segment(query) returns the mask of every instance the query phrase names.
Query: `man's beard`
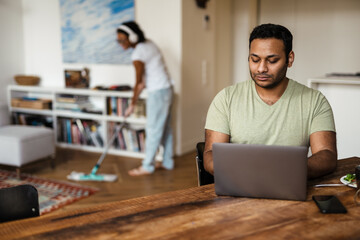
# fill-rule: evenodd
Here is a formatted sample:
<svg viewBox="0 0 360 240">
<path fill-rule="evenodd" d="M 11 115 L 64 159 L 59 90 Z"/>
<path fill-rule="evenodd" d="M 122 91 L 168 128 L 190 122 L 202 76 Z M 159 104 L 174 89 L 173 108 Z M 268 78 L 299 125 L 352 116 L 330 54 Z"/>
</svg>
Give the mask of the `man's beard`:
<svg viewBox="0 0 360 240">
<path fill-rule="evenodd" d="M 260 73 L 256 74 L 252 74 L 250 70 L 250 73 L 251 77 L 253 81 L 254 81 L 256 85 L 262 88 L 269 89 L 275 88 L 277 86 L 286 78 L 287 66 L 284 66 L 284 67 L 281 71 L 278 77 L 275 79 L 273 75 L 269 74 Z M 272 84 L 266 85 L 264 86 L 260 84 L 255 80 L 256 78 L 256 76 L 264 76 L 269 78 L 273 80 L 271 83 Z"/>
</svg>

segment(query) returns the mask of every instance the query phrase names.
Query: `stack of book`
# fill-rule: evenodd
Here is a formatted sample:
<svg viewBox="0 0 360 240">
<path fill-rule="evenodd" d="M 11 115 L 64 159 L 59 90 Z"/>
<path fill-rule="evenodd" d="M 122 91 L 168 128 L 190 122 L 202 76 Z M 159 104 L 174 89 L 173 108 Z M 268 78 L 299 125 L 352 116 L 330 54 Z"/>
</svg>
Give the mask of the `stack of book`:
<svg viewBox="0 0 360 240">
<path fill-rule="evenodd" d="M 103 147 L 104 143 L 103 139 L 100 134 L 101 130 L 101 125 L 94 121 L 90 120 L 71 119 L 67 118 L 58 118 L 58 141 L 71 144 L 87 145 L 88 146 Z"/>
<path fill-rule="evenodd" d="M 93 106 L 89 100 L 88 96 L 82 95 L 62 94 L 58 95 L 56 104 L 57 109 L 67 110 L 74 111 L 84 111 L 85 109 L 89 109 L 93 108 Z"/>
<path fill-rule="evenodd" d="M 128 151 L 139 152 L 144 152 L 145 150 L 145 129 L 141 128 L 136 128 L 132 126 L 127 125 L 121 129 L 115 138 L 115 139 L 113 144 L 114 148 Z M 115 130 L 115 123 L 111 122 L 113 123 L 109 123 L 108 133 L 110 137 L 114 134 Z"/>
</svg>

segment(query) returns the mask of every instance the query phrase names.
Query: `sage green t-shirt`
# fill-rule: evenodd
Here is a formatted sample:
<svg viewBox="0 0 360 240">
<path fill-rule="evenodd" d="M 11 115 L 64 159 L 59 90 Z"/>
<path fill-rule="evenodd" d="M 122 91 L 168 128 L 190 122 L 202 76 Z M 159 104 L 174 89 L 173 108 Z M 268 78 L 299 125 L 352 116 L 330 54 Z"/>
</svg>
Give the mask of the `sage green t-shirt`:
<svg viewBox="0 0 360 240">
<path fill-rule="evenodd" d="M 333 115 L 331 107 L 326 98 L 319 91 L 309 88 L 290 79 L 287 88 L 279 100 L 274 105 L 267 105 L 259 96 L 255 88 L 255 83 L 251 80 L 233 85 L 224 89 L 217 94 L 209 108 L 205 125 L 205 129 L 213 130 L 230 135 L 230 142 L 234 143 L 253 144 L 303 146 L 309 146 L 309 138 L 312 133 L 319 131 L 335 131 L 335 127 Z"/>
</svg>

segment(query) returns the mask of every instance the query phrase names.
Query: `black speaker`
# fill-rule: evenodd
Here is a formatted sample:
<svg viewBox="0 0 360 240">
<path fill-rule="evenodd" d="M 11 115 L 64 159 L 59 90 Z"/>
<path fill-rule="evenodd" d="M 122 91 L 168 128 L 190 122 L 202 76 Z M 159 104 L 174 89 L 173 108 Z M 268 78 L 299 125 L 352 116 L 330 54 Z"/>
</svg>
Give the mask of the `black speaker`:
<svg viewBox="0 0 360 240">
<path fill-rule="evenodd" d="M 26 185 L 22 185 L 6 188 L 0 189 L 0 222 L 3 222 L 39 216 L 39 210 L 38 191 L 34 186 L 25 184 Z"/>
</svg>

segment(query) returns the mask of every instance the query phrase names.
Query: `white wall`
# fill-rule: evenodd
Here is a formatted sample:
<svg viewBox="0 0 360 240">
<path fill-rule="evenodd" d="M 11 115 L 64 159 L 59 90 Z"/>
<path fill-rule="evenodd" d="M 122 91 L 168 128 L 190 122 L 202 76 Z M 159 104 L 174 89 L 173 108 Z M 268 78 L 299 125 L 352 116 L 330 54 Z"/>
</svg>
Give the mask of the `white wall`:
<svg viewBox="0 0 360 240">
<path fill-rule="evenodd" d="M 176 140 L 175 151 L 178 155 L 194 150 L 197 142 L 204 140 L 204 128 L 207 109 L 216 91 L 217 84 L 231 83 L 231 40 L 231 0 L 213 0 L 208 2 L 206 10 L 198 8 L 193 0 L 150 0 L 137 0 L 136 19 L 146 31 L 147 36 L 153 40 L 160 46 L 171 75 L 175 82 L 175 90 L 176 96 L 173 119 Z M 219 49 L 216 41 L 220 41 L 225 45 Z M 216 78 L 216 76 L 226 77 L 225 81 Z M 204 21 L 205 16 L 209 16 L 209 22 Z"/>
<path fill-rule="evenodd" d="M 233 0 L 219 0 L 214 2 L 216 3 L 215 10 L 215 32 L 216 30 L 215 37 L 215 70 L 216 68 L 215 78 L 214 95 L 225 87 L 231 85 L 233 81 L 233 39 L 234 41 L 233 32 L 234 27 L 233 16 L 233 12 L 234 4 Z M 215 96 L 211 96 L 212 98 Z"/>
<path fill-rule="evenodd" d="M 293 47 L 295 54 L 295 62 L 292 68 L 289 69 L 288 76 L 306 85 L 308 78 L 320 76 L 333 72 L 349 72 L 354 73 L 360 71 L 360 62 L 357 56 L 360 51 L 360 31 L 358 30 L 360 25 L 360 1 L 356 0 L 258 0 L 233 0 L 234 30 L 233 59 L 233 83 L 250 79 L 247 59 L 248 53 L 248 38 L 251 31 L 257 24 L 268 23 L 272 23 L 281 24 L 287 27 L 294 35 Z"/>
<path fill-rule="evenodd" d="M 248 63 L 249 44 L 248 42 L 249 36 L 252 30 L 257 24 L 257 16 L 258 1 L 254 0 L 233 0 L 233 83 L 249 80 L 250 78 Z"/>
<path fill-rule="evenodd" d="M 214 91 L 215 61 L 215 27 L 216 23 L 215 12 L 215 4 L 219 1 L 208 1 L 206 10 L 196 7 L 195 1 L 189 0 L 183 0 L 183 23 L 182 30 L 183 34 L 182 38 L 183 48 L 183 53 L 182 72 L 183 76 L 181 84 L 182 91 L 181 106 L 181 117 L 182 139 L 183 139 L 181 147 L 183 151 L 195 150 L 195 143 L 204 140 L 204 127 L 208 104 L 211 100 L 208 96 L 212 96 Z M 204 20 L 205 16 L 209 17 L 208 23 Z"/>
<path fill-rule="evenodd" d="M 289 76 L 305 85 L 308 78 L 322 76 L 327 73 L 338 72 L 347 72 L 354 73 L 360 71 L 360 62 L 359 58 L 360 48 L 360 1 L 356 0 L 261 0 L 260 7 L 260 23 L 265 23 L 270 22 L 280 24 L 287 26 L 294 36 L 293 46 L 295 54 L 295 61 L 293 66 L 289 71 Z"/>
<path fill-rule="evenodd" d="M 41 78 L 40 86 L 50 86 L 65 87 L 64 74 L 64 69 L 76 69 L 86 67 L 90 68 L 90 86 L 102 85 L 107 86 L 115 84 L 122 84 L 126 83 L 133 84 L 134 72 L 132 65 L 82 64 L 62 64 L 60 12 L 60 8 L 58 0 L 22 0 L 24 14 L 23 15 L 24 34 L 25 58 L 25 73 L 39 75 Z M 116 38 L 116 32 L 114 29 L 114 42 Z"/>
<path fill-rule="evenodd" d="M 181 101 L 182 89 L 181 85 L 182 77 L 181 67 L 182 61 L 182 44 L 181 40 L 182 36 L 182 0 L 170 0 L 172 1 L 164 0 L 136 0 L 135 4 L 136 12 L 136 20 L 144 30 L 147 38 L 151 39 L 153 41 L 158 45 L 163 55 L 171 76 L 174 82 L 175 100 L 173 107 L 173 127 L 175 138 L 175 153 L 180 156 L 183 152 L 182 145 L 182 134 L 183 130 L 181 126 L 182 122 Z"/>
<path fill-rule="evenodd" d="M 1 34 L 0 41 L 0 85 L 2 86 L 0 89 L 0 103 L 6 104 L 6 86 L 10 84 L 14 84 L 14 75 L 24 73 L 24 57 L 23 34 L 23 22 L 22 24 L 23 15 L 22 6 L 20 1 L 16 0 L 0 0 L 0 30 Z"/>
</svg>

